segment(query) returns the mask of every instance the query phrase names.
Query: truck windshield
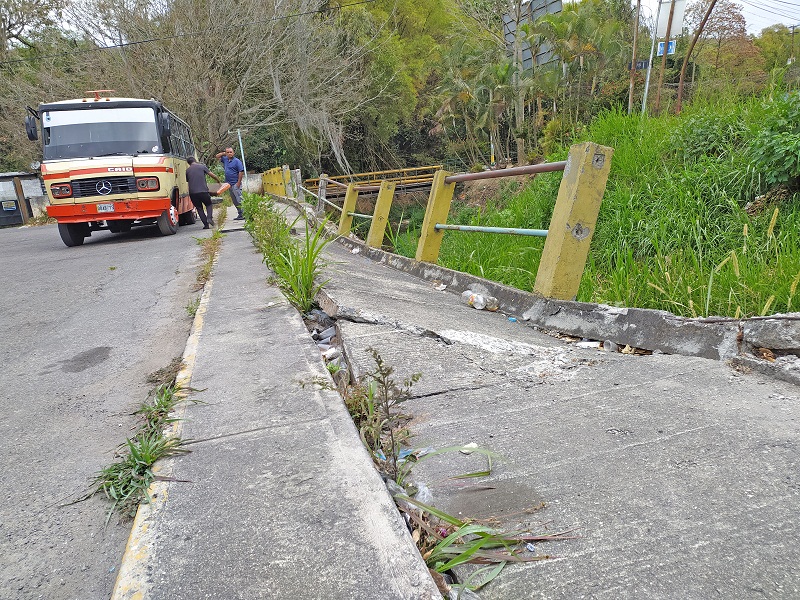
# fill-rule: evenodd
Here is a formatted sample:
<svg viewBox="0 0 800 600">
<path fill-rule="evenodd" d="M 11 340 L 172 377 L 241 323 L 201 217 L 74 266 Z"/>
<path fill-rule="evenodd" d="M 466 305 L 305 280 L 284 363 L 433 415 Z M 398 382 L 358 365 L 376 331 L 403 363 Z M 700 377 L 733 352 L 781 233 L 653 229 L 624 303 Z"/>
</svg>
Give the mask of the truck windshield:
<svg viewBox="0 0 800 600">
<path fill-rule="evenodd" d="M 162 149 L 157 130 L 154 109 L 145 107 L 134 107 L 130 108 L 97 108 L 78 110 L 67 110 L 47 111 L 42 114 L 43 160 L 77 158 L 85 158 L 116 155 L 136 155 L 146 153 L 161 153 Z"/>
</svg>

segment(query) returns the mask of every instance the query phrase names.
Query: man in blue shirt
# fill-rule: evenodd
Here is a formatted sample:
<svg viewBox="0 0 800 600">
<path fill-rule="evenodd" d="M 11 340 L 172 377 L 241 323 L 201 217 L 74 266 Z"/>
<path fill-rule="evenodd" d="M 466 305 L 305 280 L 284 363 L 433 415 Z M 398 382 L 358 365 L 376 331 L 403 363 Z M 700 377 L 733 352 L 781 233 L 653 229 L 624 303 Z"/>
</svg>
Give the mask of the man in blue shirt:
<svg viewBox="0 0 800 600">
<path fill-rule="evenodd" d="M 231 199 L 238 212 L 238 216 L 233 220 L 239 220 L 244 219 L 241 206 L 242 190 L 242 180 L 244 172 L 244 166 L 240 159 L 235 157 L 233 148 L 229 147 L 223 152 L 216 153 L 216 158 L 221 160 L 224 169 L 225 181 L 230 184 L 230 191 Z"/>
</svg>

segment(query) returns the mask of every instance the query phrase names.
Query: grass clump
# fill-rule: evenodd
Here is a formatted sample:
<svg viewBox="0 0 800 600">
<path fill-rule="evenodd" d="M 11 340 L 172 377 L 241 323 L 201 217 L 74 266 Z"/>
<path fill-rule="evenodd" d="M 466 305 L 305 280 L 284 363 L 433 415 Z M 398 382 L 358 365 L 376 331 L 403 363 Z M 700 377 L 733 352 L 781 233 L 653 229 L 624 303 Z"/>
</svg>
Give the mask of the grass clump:
<svg viewBox="0 0 800 600">
<path fill-rule="evenodd" d="M 49 224 L 53 224 L 58 223 L 56 219 L 49 216 L 46 212 L 43 212 L 38 215 L 32 217 L 28 219 L 27 225 L 32 226 L 41 226 Z"/>
<path fill-rule="evenodd" d="M 549 559 L 549 555 L 537 553 L 531 543 L 569 539 L 570 530 L 541 536 L 522 531 L 509 532 L 489 524 L 459 519 L 422 500 L 418 487 L 410 481 L 411 472 L 420 462 L 448 453 L 467 450 L 463 446 L 449 447 L 423 453 L 406 448 L 411 436 L 407 425 L 410 418 L 399 410 L 400 405 L 411 397 L 412 388 L 422 376 L 416 373 L 400 382 L 394 378 L 394 370 L 375 349 L 368 349 L 376 366 L 358 382 L 343 391 L 345 402 L 364 444 L 370 452 L 378 469 L 389 482 L 388 486 L 400 510 L 406 514 L 411 534 L 430 570 L 437 574 L 447 573 L 457 566 L 471 564 L 480 566 L 465 581 L 450 587 L 439 576 L 436 580 L 443 593 L 455 589 L 476 590 L 492 581 L 509 562 L 526 562 Z M 490 476 L 493 453 L 483 448 L 469 448 L 469 451 L 485 455 L 489 464 L 486 470 L 454 476 L 453 480 Z"/>
<path fill-rule="evenodd" d="M 165 433 L 165 428 L 176 420 L 170 415 L 175 406 L 182 398 L 177 394 L 178 389 L 173 385 L 159 385 L 137 411 L 143 421 L 135 435 L 118 448 L 116 461 L 103 469 L 94 477 L 89 491 L 83 500 L 101 492 L 113 503 L 107 515 L 109 520 L 115 511 L 123 518 L 132 518 L 141 502 L 150 503 L 148 488 L 156 478 L 152 467 L 161 458 L 185 451 L 181 446 L 181 438 Z"/>
<path fill-rule="evenodd" d="M 300 217 L 291 222 L 286 220 L 284 211 L 278 210 L 273 199 L 247 194 L 243 206 L 247 228 L 263 256 L 263 261 L 273 270 L 278 285 L 289 302 L 304 314 L 316 306 L 316 296 L 327 282 L 319 280 L 325 264 L 322 253 L 329 240 L 324 237 L 325 222 L 313 230 L 309 227 L 308 222 L 304 221 L 304 234 L 299 241 L 291 237 Z"/>
<path fill-rule="evenodd" d="M 187 314 L 190 318 L 194 318 L 196 314 L 200 304 L 200 297 L 196 297 L 196 298 L 189 300 L 185 308 Z"/>
<path fill-rule="evenodd" d="M 204 238 L 196 238 L 197 243 L 201 246 L 201 256 L 203 261 L 197 275 L 195 290 L 202 289 L 210 278 L 215 259 L 220 249 L 224 235 L 218 227 L 213 232 L 211 236 Z M 219 216 L 220 221 L 219 228 L 224 220 L 224 211 Z M 187 306 L 187 312 L 189 312 L 189 306 Z M 194 316 L 191 312 L 189 316 Z"/>
</svg>

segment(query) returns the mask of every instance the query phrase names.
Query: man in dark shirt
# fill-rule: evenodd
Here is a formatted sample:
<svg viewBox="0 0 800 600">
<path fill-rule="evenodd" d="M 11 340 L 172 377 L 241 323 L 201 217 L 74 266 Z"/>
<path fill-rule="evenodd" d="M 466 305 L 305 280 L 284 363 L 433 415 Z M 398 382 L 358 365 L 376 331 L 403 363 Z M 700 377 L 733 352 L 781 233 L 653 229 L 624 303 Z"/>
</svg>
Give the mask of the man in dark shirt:
<svg viewBox="0 0 800 600">
<path fill-rule="evenodd" d="M 233 148 L 229 147 L 222 152 L 216 153 L 216 158 L 221 160 L 224 169 L 225 177 L 225 181 L 230 184 L 230 191 L 231 199 L 238 212 L 238 216 L 233 219 L 238 220 L 244 219 L 241 206 L 242 190 L 242 180 L 244 172 L 244 167 L 242 161 L 235 157 Z"/>
<path fill-rule="evenodd" d="M 196 161 L 194 157 L 189 157 L 187 160 L 189 166 L 186 171 L 186 181 L 187 179 L 190 198 L 197 211 L 204 226 L 203 229 L 208 229 L 210 225 L 214 226 L 212 201 L 206 179 L 207 174 L 220 184 L 220 179 L 208 169 L 206 165 Z"/>
</svg>

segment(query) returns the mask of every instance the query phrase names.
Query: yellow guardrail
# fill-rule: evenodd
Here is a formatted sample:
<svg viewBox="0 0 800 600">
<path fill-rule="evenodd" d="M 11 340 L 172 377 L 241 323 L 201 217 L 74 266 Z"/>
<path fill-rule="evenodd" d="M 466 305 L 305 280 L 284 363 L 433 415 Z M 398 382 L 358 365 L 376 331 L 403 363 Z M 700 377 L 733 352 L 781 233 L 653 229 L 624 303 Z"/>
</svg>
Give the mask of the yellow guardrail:
<svg viewBox="0 0 800 600">
<path fill-rule="evenodd" d="M 418 167 L 331 177 L 325 176 L 305 180 L 301 190 L 317 198 L 317 212 L 324 211 L 326 203 L 341 211 L 338 235 L 349 236 L 354 216 L 373 220 L 365 244 L 370 247 L 381 248 L 394 193 L 400 185 L 412 183 L 429 183 L 431 187 L 415 258 L 419 262 L 437 263 L 444 231 L 456 230 L 506 234 L 546 236 L 533 291 L 547 298 L 573 300 L 576 296 L 587 258 L 610 168 L 613 149 L 590 142 L 585 142 L 571 147 L 566 161 L 474 173 L 453 174 L 437 166 Z M 564 170 L 549 229 L 543 230 L 490 227 L 469 227 L 446 225 L 457 182 Z M 264 192 L 278 196 L 298 197 L 299 192 L 288 179 L 288 167 L 271 169 L 262 175 Z M 359 192 L 378 192 L 373 215 L 355 213 Z M 343 205 L 339 207 L 326 199 L 326 193 L 334 188 L 339 199 L 344 192 Z"/>
</svg>

